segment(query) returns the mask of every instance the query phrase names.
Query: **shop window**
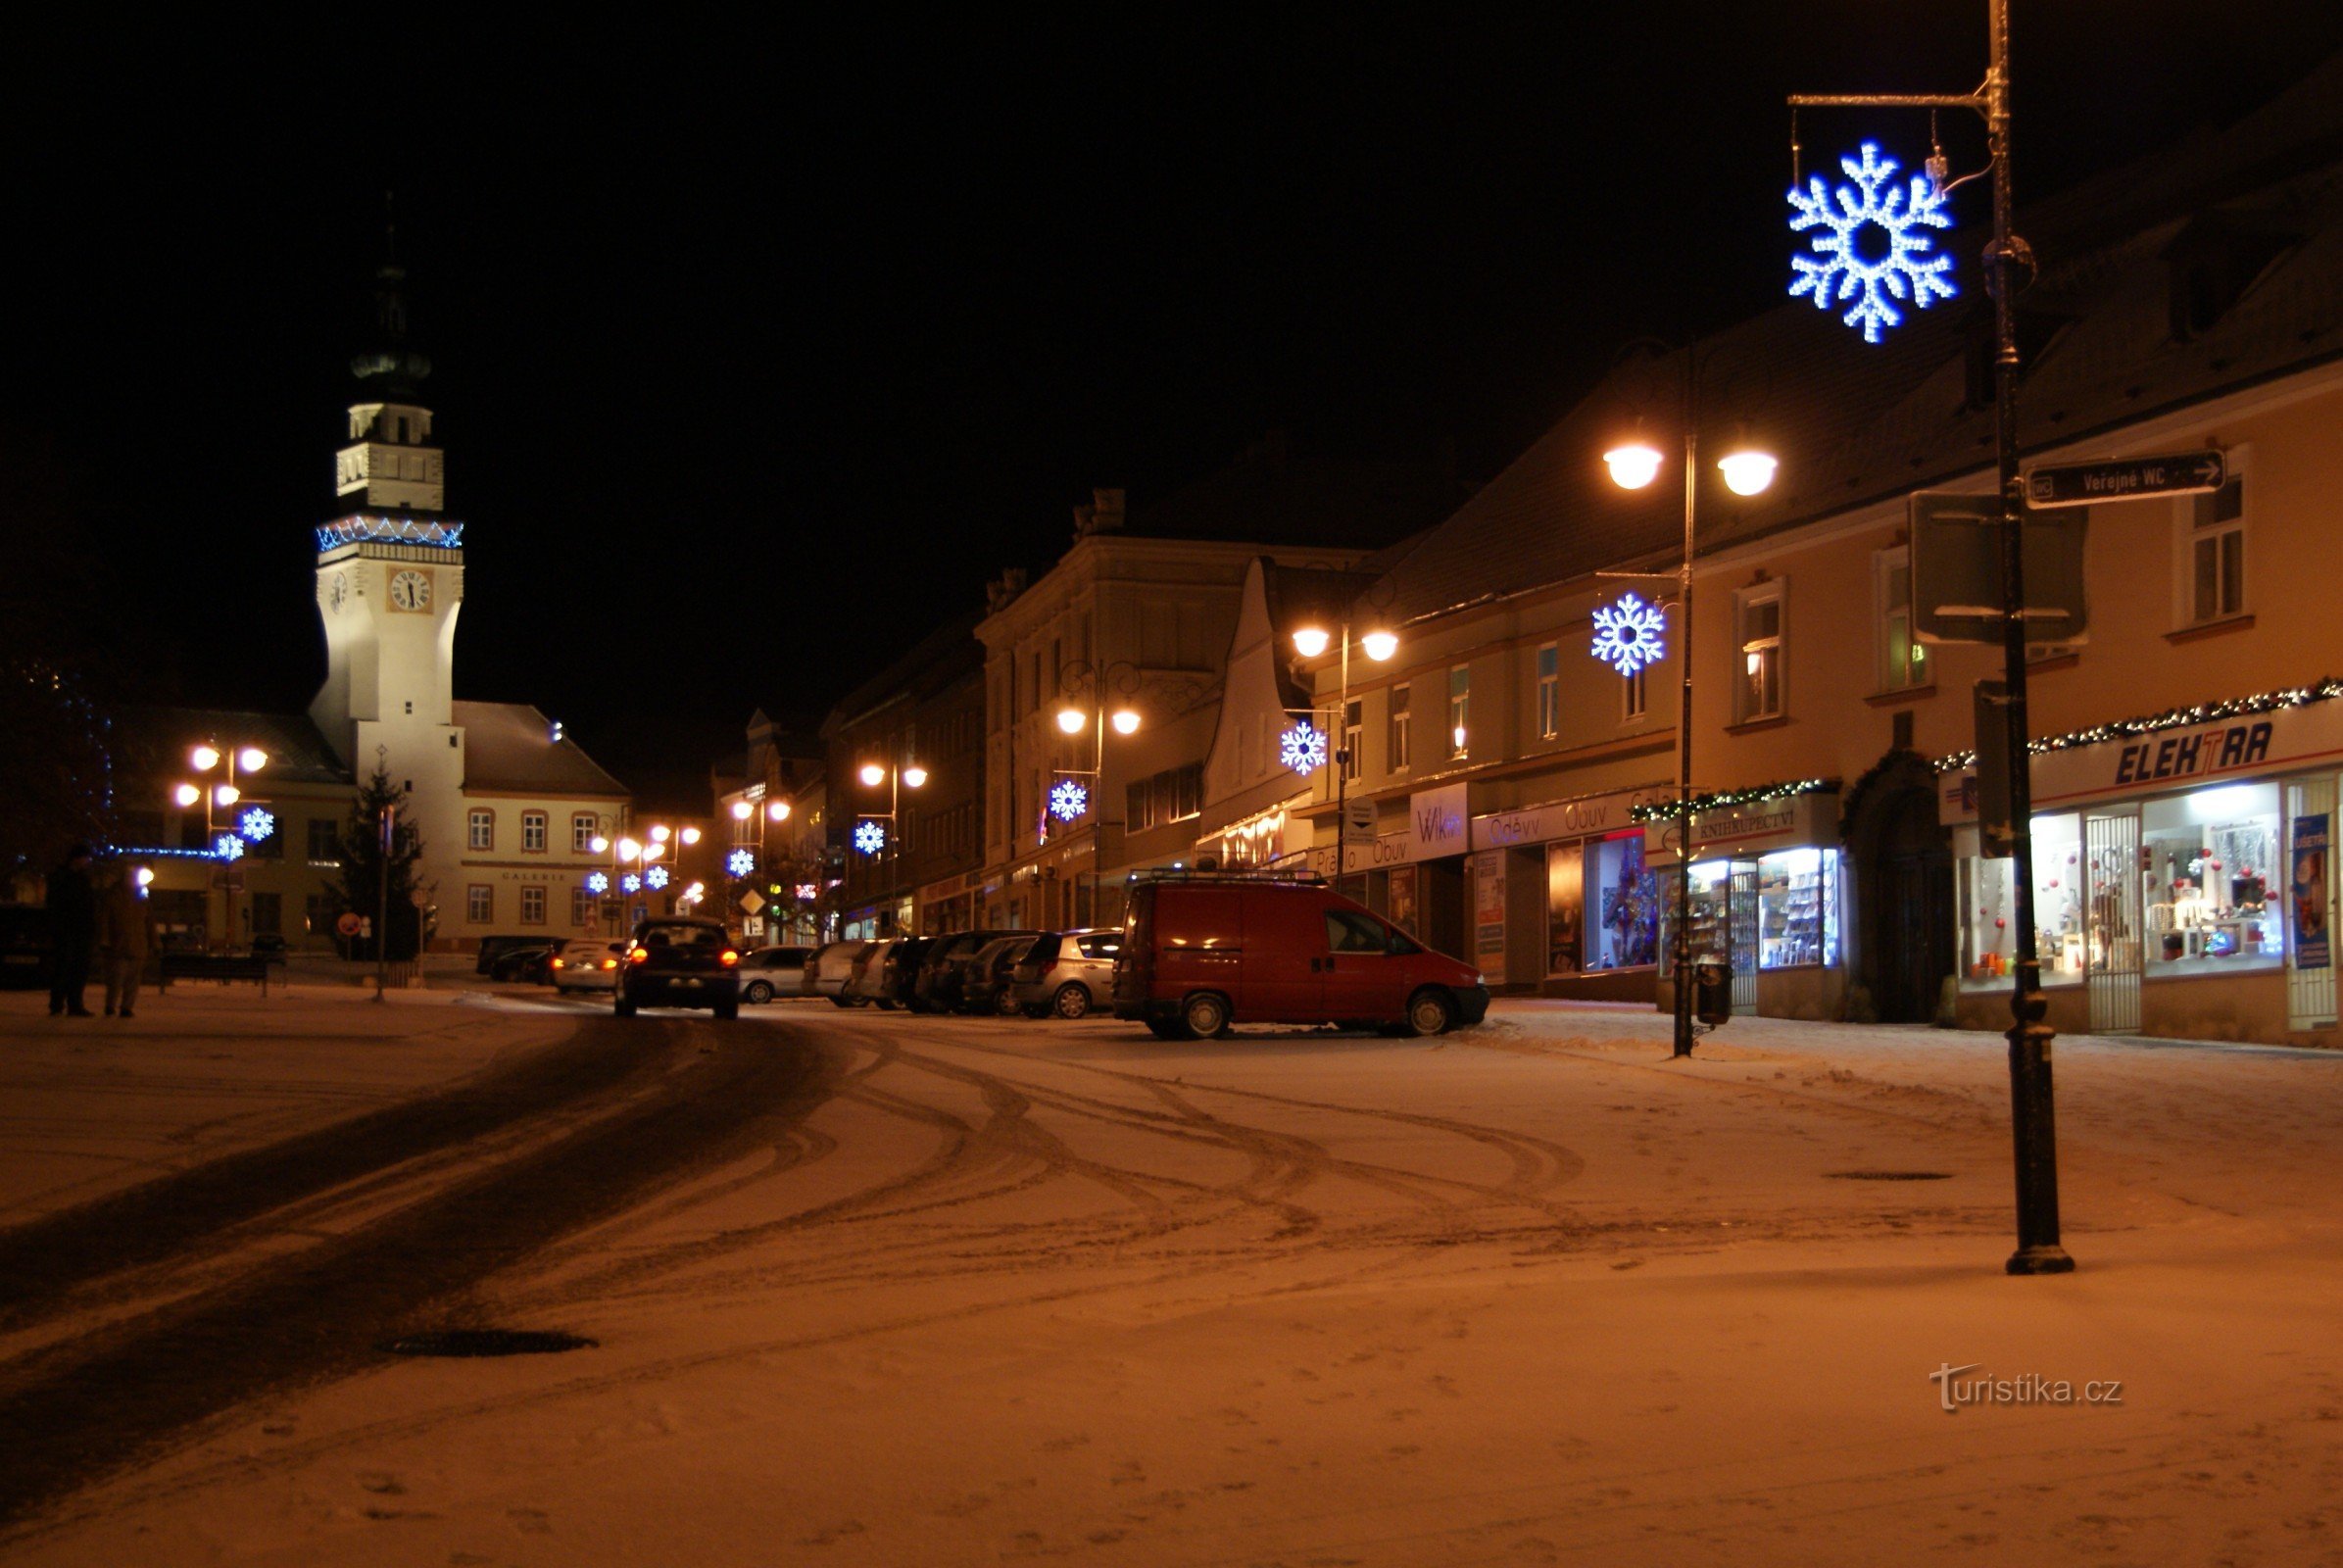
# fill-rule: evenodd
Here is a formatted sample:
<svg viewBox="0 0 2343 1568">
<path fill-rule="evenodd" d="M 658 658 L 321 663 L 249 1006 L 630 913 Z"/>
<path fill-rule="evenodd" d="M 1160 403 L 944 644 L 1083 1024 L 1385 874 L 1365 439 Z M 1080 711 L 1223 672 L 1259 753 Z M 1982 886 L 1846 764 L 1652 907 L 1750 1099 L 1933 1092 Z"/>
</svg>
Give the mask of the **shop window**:
<svg viewBox="0 0 2343 1568">
<path fill-rule="evenodd" d="M 1644 716 L 1648 710 L 1647 667 L 1639 667 L 1622 678 L 1623 702 L 1623 721 L 1631 721 Z"/>
<path fill-rule="evenodd" d="M 525 925 L 542 925 L 546 923 L 547 905 L 546 890 L 540 886 L 528 886 L 520 889 L 520 922 Z"/>
<path fill-rule="evenodd" d="M 493 924 L 493 888 L 485 885 L 469 885 L 466 890 L 466 917 L 468 922 L 477 925 Z"/>
<path fill-rule="evenodd" d="M 1354 700 L 1344 704 L 1343 714 L 1342 776 L 1344 780 L 1355 781 L 1360 778 L 1362 760 L 1363 718 L 1363 702 Z"/>
<path fill-rule="evenodd" d="M 1471 675 L 1468 664 L 1451 667 L 1449 674 L 1448 723 L 1451 759 L 1462 759 L 1467 757 L 1470 725 L 1470 697 Z"/>
<path fill-rule="evenodd" d="M 2044 986 L 2082 982 L 2091 957 L 2084 898 L 2090 870 L 2084 865 L 2081 819 L 2077 814 L 2037 814 L 2031 821 L 2036 947 Z M 1958 828 L 1954 841 L 1961 910 L 1960 975 L 1966 989 L 1990 989 L 2007 983 L 2017 953 L 2015 859 L 1982 858 L 1977 828 Z"/>
<path fill-rule="evenodd" d="M 1758 959 L 1761 969 L 1835 965 L 1838 956 L 1838 852 L 1824 848 L 1805 848 L 1767 855 L 1757 861 Z"/>
<path fill-rule="evenodd" d="M 1658 961 L 1660 876 L 1646 864 L 1644 835 L 1638 831 L 1588 844 L 1586 869 L 1586 906 L 1593 916 L 1588 928 L 1585 965 L 1589 970 L 1648 966 Z"/>
<path fill-rule="evenodd" d="M 2271 885 L 2283 886 L 2278 785 L 2221 785 L 2146 802 L 2141 808 L 2141 897 L 2147 936 L 2146 967 L 2149 977 L 2224 972 L 2255 962 L 2274 962 L 2282 956 L 2282 900 L 2269 897 Z"/>
<path fill-rule="evenodd" d="M 592 845 L 600 822 L 594 813 L 574 813 L 572 819 L 572 848 L 574 853 L 584 855 L 593 853 Z"/>
<path fill-rule="evenodd" d="M 1908 547 L 1900 546 L 1878 552 L 1874 558 L 1874 585 L 1876 612 L 1878 683 L 1882 692 L 1899 691 L 1927 685 L 1930 678 L 1927 647 L 1915 638 L 1911 589 L 1912 583 Z"/>
<path fill-rule="evenodd" d="M 529 853 L 542 853 L 547 849 L 548 833 L 548 815 L 541 811 L 524 811 L 521 818 L 522 838 L 522 850 Z"/>
<path fill-rule="evenodd" d="M 1783 616 L 1782 585 L 1779 581 L 1741 592 L 1734 601 L 1737 635 L 1734 721 L 1748 722 L 1780 716 L 1783 710 L 1782 687 Z"/>
<path fill-rule="evenodd" d="M 1411 756 L 1410 708 L 1410 685 L 1400 684 L 1390 688 L 1388 718 L 1388 769 L 1394 772 L 1408 770 Z"/>
<path fill-rule="evenodd" d="M 1559 650 L 1556 644 L 1546 644 L 1537 651 L 1537 733 L 1540 739 L 1554 739 L 1559 733 Z"/>
<path fill-rule="evenodd" d="M 489 809 L 473 809 L 467 815 L 467 847 L 473 851 L 488 851 L 494 849 L 494 811 Z"/>
<path fill-rule="evenodd" d="M 2247 531 L 2243 496 L 2243 475 L 2228 479 L 2218 491 L 2193 498 L 2185 558 L 2186 583 L 2184 589 L 2185 624 L 2203 624 L 2240 616 L 2246 612 L 2245 583 Z"/>
</svg>

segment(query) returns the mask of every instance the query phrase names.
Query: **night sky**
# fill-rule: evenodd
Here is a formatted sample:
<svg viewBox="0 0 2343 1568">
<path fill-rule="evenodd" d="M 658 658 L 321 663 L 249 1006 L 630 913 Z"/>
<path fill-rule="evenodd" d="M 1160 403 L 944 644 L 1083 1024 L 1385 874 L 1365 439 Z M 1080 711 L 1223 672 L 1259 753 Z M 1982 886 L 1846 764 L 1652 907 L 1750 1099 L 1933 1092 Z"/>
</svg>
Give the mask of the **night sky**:
<svg viewBox="0 0 2343 1568">
<path fill-rule="evenodd" d="M 402 32 L 398 9 L 332 30 L 200 26 L 17 42 L 6 101 L 8 232 L 0 418 L 15 531 L 25 490 L 56 481 L 120 590 L 88 612 L 154 668 L 156 696 L 210 706 L 305 707 L 322 670 L 308 528 L 335 513 L 330 472 L 390 187 L 456 514 L 470 524 L 457 695 L 538 703 L 637 789 L 681 806 L 756 707 L 806 720 L 1011 564 L 1047 566 L 1093 484 L 1159 496 L 1276 427 L 1301 451 L 1427 456 L 1451 445 L 1467 475 L 1491 474 L 1581 393 L 1626 336 L 1709 328 L 1776 304 L 1786 283 L 1787 91 L 1969 91 L 1984 70 L 1983 0 L 1901 4 L 1649 4 L 1524 22 L 1438 7 L 1399 20 L 1136 7 L 1086 24 L 878 14 L 754 34 L 668 28 Z M 2022 202 L 2251 106 L 2343 44 L 2343 7 L 2017 0 L 2018 187 Z M 1910 163 L 1926 152 L 1926 115 L 1807 117 L 1808 162 L 1875 134 Z M 1957 171 L 1982 156 L 1975 123 L 1945 117 Z"/>
</svg>

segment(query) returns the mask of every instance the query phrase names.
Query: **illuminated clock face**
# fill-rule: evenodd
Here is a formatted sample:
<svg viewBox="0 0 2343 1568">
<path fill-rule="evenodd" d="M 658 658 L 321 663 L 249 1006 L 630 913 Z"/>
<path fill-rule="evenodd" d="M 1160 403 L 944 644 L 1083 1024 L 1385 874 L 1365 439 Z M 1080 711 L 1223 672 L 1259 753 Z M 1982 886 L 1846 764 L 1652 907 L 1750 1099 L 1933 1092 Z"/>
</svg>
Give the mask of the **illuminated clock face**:
<svg viewBox="0 0 2343 1568">
<path fill-rule="evenodd" d="M 350 596 L 350 586 L 347 572 L 336 572 L 329 584 L 327 597 L 330 609 L 336 612 L 342 611 Z"/>
<path fill-rule="evenodd" d="M 410 569 L 400 571 L 391 577 L 388 587 L 388 594 L 391 605 L 398 610 L 408 612 L 420 612 L 429 608 L 431 589 L 430 580 L 423 572 Z"/>
</svg>

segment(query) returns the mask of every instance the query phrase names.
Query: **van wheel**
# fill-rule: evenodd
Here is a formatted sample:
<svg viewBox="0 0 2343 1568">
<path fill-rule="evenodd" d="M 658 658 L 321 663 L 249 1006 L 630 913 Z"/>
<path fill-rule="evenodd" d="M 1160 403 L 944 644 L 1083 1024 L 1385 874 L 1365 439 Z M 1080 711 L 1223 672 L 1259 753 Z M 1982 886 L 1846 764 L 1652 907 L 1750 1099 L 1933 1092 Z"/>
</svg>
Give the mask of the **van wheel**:
<svg viewBox="0 0 2343 1568">
<path fill-rule="evenodd" d="M 743 1000 L 754 1004 L 762 1004 L 770 1002 L 774 994 L 771 986 L 766 982 L 759 980 L 751 983 L 743 992 Z"/>
<path fill-rule="evenodd" d="M 1191 995 L 1183 1002 L 1181 1022 L 1188 1031 L 1197 1038 L 1213 1038 L 1227 1030 L 1230 1024 L 1230 1008 L 1226 1000 L 1216 993 L 1199 992 Z"/>
<path fill-rule="evenodd" d="M 1092 1007 L 1090 995 L 1086 987 L 1079 983 L 1068 983 L 1057 991 L 1053 999 L 1053 1010 L 1059 1018 L 1071 1020 L 1083 1017 Z"/>
<path fill-rule="evenodd" d="M 1415 1037 L 1434 1036 L 1445 1033 L 1454 1021 L 1456 1010 L 1453 1001 L 1445 991 L 1428 987 L 1410 997 L 1405 1015 L 1406 1033 Z"/>
</svg>

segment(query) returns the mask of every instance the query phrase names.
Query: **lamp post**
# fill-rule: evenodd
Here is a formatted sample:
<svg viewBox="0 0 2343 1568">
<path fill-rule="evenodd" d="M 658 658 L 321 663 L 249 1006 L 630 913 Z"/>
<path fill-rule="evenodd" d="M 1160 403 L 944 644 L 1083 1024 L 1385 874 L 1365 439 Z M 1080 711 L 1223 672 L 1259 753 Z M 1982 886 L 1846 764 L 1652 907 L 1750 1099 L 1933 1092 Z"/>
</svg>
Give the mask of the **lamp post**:
<svg viewBox="0 0 2343 1568">
<path fill-rule="evenodd" d="M 1602 573 L 1607 576 L 1674 576 L 1679 621 L 1677 654 L 1680 670 L 1676 918 L 1672 945 L 1674 1037 L 1673 1055 L 1683 1057 L 1692 1054 L 1694 1032 L 1690 923 L 1690 876 L 1692 860 L 1692 584 L 1695 548 L 1699 470 L 1697 364 L 1693 345 L 1676 351 L 1682 360 L 1680 398 L 1683 445 L 1683 545 L 1681 561 L 1674 573 Z M 1772 456 L 1743 444 L 1730 449 L 1717 465 L 1728 488 L 1737 495 L 1754 496 L 1769 488 L 1778 463 Z M 1642 489 L 1656 478 L 1665 460 L 1657 449 L 1634 438 L 1602 454 L 1612 480 L 1626 490 Z M 1615 651 L 1606 659 L 1631 677 L 1657 656 L 1631 639 L 1623 645 L 1616 633 L 1610 636 Z M 1671 352 L 1670 346 L 1657 340 L 1643 340 L 1629 347 L 1654 353 Z M 1597 657 L 1606 657 L 1598 640 Z"/>
<path fill-rule="evenodd" d="M 731 803 L 729 809 L 735 823 L 734 839 L 735 851 L 749 850 L 756 857 L 752 874 L 760 873 L 772 864 L 768 841 L 770 825 L 787 821 L 792 813 L 791 803 L 780 800 L 765 800 L 760 810 L 758 802 L 745 797 Z M 757 824 L 755 838 L 747 837 L 748 825 L 753 819 Z M 768 943 L 777 934 L 768 928 L 778 921 L 767 921 Z"/>
<path fill-rule="evenodd" d="M 1078 908 L 1075 923 L 1094 926 L 1098 923 L 1098 895 L 1102 882 L 1105 793 L 1103 782 L 1104 737 L 1110 723 L 1118 735 L 1134 736 L 1142 726 L 1142 716 L 1132 703 L 1142 686 L 1143 670 L 1130 661 L 1097 662 L 1081 658 L 1061 664 L 1057 677 L 1058 689 L 1078 700 L 1087 691 L 1091 702 L 1088 711 L 1069 700 L 1054 716 L 1060 732 L 1071 738 L 1090 728 L 1096 736 L 1092 768 L 1059 768 L 1054 772 L 1090 778 L 1088 807 L 1093 840 L 1093 860 L 1087 915 Z M 1120 699 L 1110 715 L 1105 703 L 1110 686 Z"/>
<path fill-rule="evenodd" d="M 1346 819 L 1346 785 L 1351 760 L 1347 725 L 1349 654 L 1352 644 L 1350 623 L 1346 615 L 1340 622 L 1339 694 L 1329 755 L 1335 762 L 1337 816 L 1335 867 L 1337 893 L 1342 892 L 1346 868 L 1347 828 Z M 1393 632 L 1379 626 L 1364 633 L 1357 641 L 1362 652 L 1374 662 L 1388 662 L 1396 653 L 1399 641 Z M 1291 637 L 1297 652 L 1306 660 L 1322 656 L 1334 640 L 1322 625 L 1312 624 L 1295 629 Z"/>
<path fill-rule="evenodd" d="M 182 782 L 174 788 L 172 800 L 183 809 L 201 803 L 205 810 L 206 840 L 219 855 L 224 840 L 233 836 L 235 844 L 222 858 L 231 860 L 242 854 L 243 837 L 232 832 L 222 833 L 215 812 L 233 808 L 242 799 L 238 778 L 262 770 L 268 760 L 267 753 L 256 746 L 222 747 L 212 741 L 191 748 L 188 762 L 198 777 L 220 774 L 220 783 L 201 785 Z M 232 935 L 234 896 L 222 873 L 220 878 L 224 913 L 218 947 L 224 952 Z"/>
<path fill-rule="evenodd" d="M 865 761 L 856 774 L 864 787 L 874 789 L 884 783 L 889 789 L 889 808 L 885 813 L 858 811 L 854 832 L 854 847 L 868 858 L 900 854 L 901 844 L 898 826 L 902 790 L 922 788 L 929 778 L 928 770 L 915 761 L 896 760 L 887 762 Z"/>
</svg>

